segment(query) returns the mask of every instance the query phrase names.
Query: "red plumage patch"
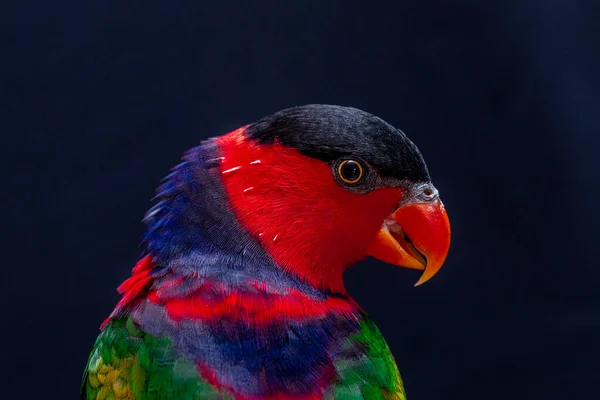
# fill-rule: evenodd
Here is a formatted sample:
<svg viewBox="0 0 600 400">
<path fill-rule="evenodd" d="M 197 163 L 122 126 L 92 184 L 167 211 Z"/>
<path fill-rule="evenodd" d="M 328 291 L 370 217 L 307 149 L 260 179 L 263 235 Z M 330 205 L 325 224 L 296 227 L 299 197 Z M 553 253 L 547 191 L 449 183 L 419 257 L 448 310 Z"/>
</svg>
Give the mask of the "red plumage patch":
<svg viewBox="0 0 600 400">
<path fill-rule="evenodd" d="M 152 281 L 152 277 L 148 276 L 153 267 L 152 259 L 152 255 L 148 255 L 138 261 L 132 271 L 132 276 L 122 283 L 117 289 L 118 293 L 122 294 L 123 296 L 118 303 L 113 312 L 101 325 L 101 330 L 108 323 L 113 316 L 137 298 L 144 294 L 144 292 L 149 286 Z"/>
<path fill-rule="evenodd" d="M 187 296 L 163 300 L 155 289 L 148 294 L 148 300 L 165 308 L 170 318 L 176 321 L 184 319 L 195 320 L 209 323 L 219 320 L 227 320 L 244 321 L 253 326 L 263 326 L 283 320 L 297 320 L 321 318 L 330 313 L 345 313 L 350 314 L 356 311 L 356 305 L 347 299 L 330 297 L 320 300 L 311 297 L 295 289 L 291 289 L 283 294 L 265 291 L 264 285 L 254 284 L 255 291 L 233 291 L 223 285 L 206 282 L 201 288 Z"/>
<path fill-rule="evenodd" d="M 355 194 L 337 184 L 328 163 L 302 155 L 299 151 L 277 144 L 258 144 L 246 138 L 243 128 L 218 139 L 223 157 L 220 168 L 223 182 L 234 210 L 241 224 L 257 239 L 280 266 L 319 288 L 345 293 L 342 277 L 345 268 L 366 256 L 367 247 L 374 238 L 383 221 L 400 201 L 403 192 L 395 188 L 381 188 L 366 194 Z"/>
</svg>

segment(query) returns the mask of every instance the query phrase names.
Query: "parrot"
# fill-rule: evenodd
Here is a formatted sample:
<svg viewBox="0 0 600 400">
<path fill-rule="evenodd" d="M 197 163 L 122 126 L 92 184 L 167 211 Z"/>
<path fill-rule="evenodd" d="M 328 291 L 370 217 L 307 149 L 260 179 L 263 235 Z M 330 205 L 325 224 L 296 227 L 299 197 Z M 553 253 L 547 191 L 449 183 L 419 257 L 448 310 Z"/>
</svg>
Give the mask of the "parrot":
<svg viewBox="0 0 600 400">
<path fill-rule="evenodd" d="M 183 154 L 181 161 L 160 183 L 152 206 L 142 219 L 146 227 L 141 241 L 142 250 L 129 278 L 119 286 L 120 300 L 101 328 L 86 365 L 81 386 L 81 400 L 114 400 L 281 399 L 298 400 L 331 399 L 407 399 L 404 385 L 394 358 L 380 330 L 344 288 L 343 271 L 369 256 L 386 263 L 422 271 L 416 287 L 433 277 L 444 263 L 450 247 L 450 222 L 420 151 L 404 132 L 372 114 L 354 107 L 320 104 L 311 104 L 284 109 L 228 133 L 207 139 Z"/>
</svg>

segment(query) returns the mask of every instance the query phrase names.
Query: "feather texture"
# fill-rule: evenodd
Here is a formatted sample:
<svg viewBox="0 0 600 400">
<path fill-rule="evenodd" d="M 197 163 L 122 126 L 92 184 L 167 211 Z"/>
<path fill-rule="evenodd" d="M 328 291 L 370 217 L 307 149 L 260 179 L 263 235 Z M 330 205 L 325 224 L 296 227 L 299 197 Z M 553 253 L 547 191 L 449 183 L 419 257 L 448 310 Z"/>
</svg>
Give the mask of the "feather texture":
<svg viewBox="0 0 600 400">
<path fill-rule="evenodd" d="M 172 400 L 227 399 L 251 400 L 268 399 L 406 399 L 401 379 L 389 349 L 377 327 L 345 292 L 342 285 L 322 285 L 307 281 L 307 275 L 279 265 L 258 233 L 246 228 L 253 224 L 236 218 L 243 200 L 237 198 L 234 206 L 223 184 L 228 167 L 218 140 L 209 140 L 186 153 L 182 163 L 176 167 L 159 188 L 155 206 L 145 216 L 144 254 L 134 268 L 131 277 L 118 288 L 123 297 L 102 327 L 86 367 L 81 394 L 82 400 Z M 382 208 L 374 209 L 374 217 L 384 217 L 384 209 L 397 203 L 400 192 L 394 192 Z M 322 181 L 324 190 L 341 194 L 331 176 Z M 343 198 L 367 208 L 366 197 L 352 198 L 343 193 Z M 283 157 L 281 148 L 271 148 L 271 158 Z M 243 140 L 243 129 L 231 135 L 236 140 Z M 285 162 L 293 162 L 294 152 L 286 152 Z M 269 194 L 269 188 L 261 187 L 256 193 Z M 286 221 L 291 226 L 301 226 L 301 221 Z M 242 192 L 250 192 L 254 187 L 249 184 Z M 243 214 L 253 218 L 249 207 Z M 342 215 L 351 219 L 351 209 Z M 372 196 L 380 205 L 382 197 Z M 307 214 L 297 217 L 306 221 Z M 304 240 L 311 239 L 304 231 Z"/>
<path fill-rule="evenodd" d="M 84 377 L 81 399 L 90 400 L 118 399 L 137 400 L 233 399 L 397 399 L 402 400 L 406 399 L 401 379 L 388 347 L 375 325 L 364 314 L 359 317 L 358 329 L 341 336 L 329 336 L 330 347 L 337 350 L 327 353 L 327 364 L 333 368 L 320 383 L 321 387 L 315 387 L 308 391 L 299 383 L 302 379 L 315 373 L 314 365 L 302 365 L 303 359 L 301 355 L 290 364 L 277 366 L 277 375 L 270 375 L 267 363 L 272 362 L 282 363 L 284 356 L 277 356 L 269 349 L 273 357 L 265 357 L 264 352 L 256 355 L 256 345 L 241 341 L 238 345 L 238 356 L 254 357 L 253 361 L 261 367 L 253 376 L 248 376 L 247 371 L 239 372 L 241 362 L 227 364 L 227 373 L 235 380 L 245 376 L 252 381 L 241 381 L 233 387 L 226 388 L 218 375 L 225 371 L 216 371 L 192 358 L 176 344 L 176 338 L 167 335 L 157 336 L 144 331 L 131 317 L 115 318 L 108 323 L 99 337 L 91 354 Z M 301 346 L 303 351 L 310 351 L 311 341 L 321 340 L 291 327 L 270 332 L 271 337 L 281 335 L 287 346 L 296 340 Z M 198 346 L 210 346 L 213 338 L 197 336 Z M 253 387 L 262 390 L 249 393 L 245 389 Z M 276 386 L 280 383 L 278 392 L 273 390 Z"/>
</svg>

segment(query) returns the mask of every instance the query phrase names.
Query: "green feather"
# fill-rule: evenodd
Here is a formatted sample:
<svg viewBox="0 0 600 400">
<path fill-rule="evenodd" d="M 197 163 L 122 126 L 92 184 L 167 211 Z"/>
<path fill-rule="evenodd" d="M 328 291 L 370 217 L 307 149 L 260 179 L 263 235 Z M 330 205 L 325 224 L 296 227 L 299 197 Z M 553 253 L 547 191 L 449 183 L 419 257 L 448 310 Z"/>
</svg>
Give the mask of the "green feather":
<svg viewBox="0 0 600 400">
<path fill-rule="evenodd" d="M 98 337 L 84 373 L 82 392 L 82 400 L 169 400 L 192 399 L 233 399 L 233 397 L 219 392 L 200 377 L 193 362 L 180 356 L 169 339 L 155 337 L 143 331 L 129 318 L 111 321 Z"/>
<path fill-rule="evenodd" d="M 371 320 L 366 317 L 361 321 L 361 330 L 349 338 L 342 347 L 342 353 L 353 354 L 352 350 L 361 349 L 365 354 L 360 358 L 340 358 L 335 361 L 335 365 L 338 375 L 336 382 L 328 391 L 325 397 L 329 399 L 338 399 L 351 400 L 358 399 L 381 400 L 406 400 L 406 396 L 401 378 L 390 350 L 379 330 Z"/>
<path fill-rule="evenodd" d="M 89 359 L 84 376 L 82 391 L 82 400 L 169 400 L 192 399 L 233 399 L 233 396 L 219 392 L 200 377 L 193 362 L 180 356 L 169 338 L 157 338 L 141 330 L 130 318 L 111 321 L 99 336 Z M 324 398 L 329 399 L 358 400 L 406 400 L 403 384 L 393 357 L 385 340 L 373 322 L 366 317 L 361 322 L 360 330 L 342 343 L 341 354 L 348 354 L 347 358 L 341 357 L 335 360 L 337 379 L 325 392 Z M 356 359 L 357 351 L 363 355 Z"/>
</svg>

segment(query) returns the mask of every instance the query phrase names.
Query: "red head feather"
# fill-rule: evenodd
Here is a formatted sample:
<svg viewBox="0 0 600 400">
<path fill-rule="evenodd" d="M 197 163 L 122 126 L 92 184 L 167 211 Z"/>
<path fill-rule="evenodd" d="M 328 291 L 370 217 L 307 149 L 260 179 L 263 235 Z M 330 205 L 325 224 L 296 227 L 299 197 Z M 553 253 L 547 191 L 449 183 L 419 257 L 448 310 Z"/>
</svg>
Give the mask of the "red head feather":
<svg viewBox="0 0 600 400">
<path fill-rule="evenodd" d="M 343 272 L 347 267 L 366 256 L 368 246 L 377 234 L 383 221 L 397 205 L 403 196 L 400 188 L 380 188 L 366 194 L 357 194 L 343 188 L 335 181 L 329 163 L 303 155 L 298 150 L 278 144 L 260 144 L 244 135 L 244 128 L 217 139 L 222 155 L 220 169 L 223 183 L 234 211 L 240 222 L 252 235 L 258 239 L 277 264 L 314 286 L 334 292 L 345 292 L 342 277 Z"/>
</svg>

